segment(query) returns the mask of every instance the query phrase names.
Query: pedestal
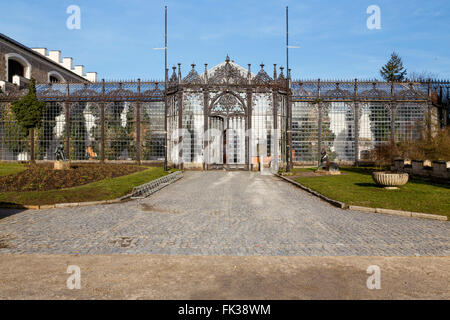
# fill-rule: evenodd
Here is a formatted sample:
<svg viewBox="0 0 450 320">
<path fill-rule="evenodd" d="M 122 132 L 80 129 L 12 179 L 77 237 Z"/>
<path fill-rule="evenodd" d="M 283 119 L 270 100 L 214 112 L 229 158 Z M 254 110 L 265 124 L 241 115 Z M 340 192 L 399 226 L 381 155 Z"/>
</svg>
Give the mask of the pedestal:
<svg viewBox="0 0 450 320">
<path fill-rule="evenodd" d="M 55 161 L 54 164 L 54 170 L 66 170 L 70 169 L 70 163 L 67 161 Z"/>
</svg>

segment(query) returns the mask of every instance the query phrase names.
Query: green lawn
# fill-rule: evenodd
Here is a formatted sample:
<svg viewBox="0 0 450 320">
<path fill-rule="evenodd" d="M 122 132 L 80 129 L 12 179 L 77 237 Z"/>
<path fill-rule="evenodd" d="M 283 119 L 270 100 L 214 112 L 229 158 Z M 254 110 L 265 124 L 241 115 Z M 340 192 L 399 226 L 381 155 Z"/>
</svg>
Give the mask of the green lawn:
<svg viewBox="0 0 450 320">
<path fill-rule="evenodd" d="M 410 180 L 406 185 L 397 190 L 386 190 L 376 185 L 372 179 L 371 174 L 371 170 L 360 168 L 340 168 L 345 175 L 333 176 L 311 177 L 295 177 L 296 181 L 332 199 L 340 201 L 350 205 L 355 205 L 378 208 L 383 208 L 443 215 L 450 216 L 450 185 L 440 184 L 414 179 Z M 314 171 L 314 169 L 296 169 L 295 172 L 306 171 Z"/>
<path fill-rule="evenodd" d="M 0 177 L 3 176 L 20 173 L 21 172 L 26 170 L 26 166 L 24 164 L 16 163 L 0 163 Z"/>
<path fill-rule="evenodd" d="M 109 178 L 84 185 L 71 188 L 57 190 L 41 191 L 17 192 L 8 192 L 0 194 L 0 202 L 7 203 L 27 205 L 47 205 L 51 204 L 107 200 L 116 199 L 131 192 L 134 187 L 140 185 L 168 174 L 161 167 L 149 167 L 148 169 L 128 175 L 114 178 Z"/>
</svg>

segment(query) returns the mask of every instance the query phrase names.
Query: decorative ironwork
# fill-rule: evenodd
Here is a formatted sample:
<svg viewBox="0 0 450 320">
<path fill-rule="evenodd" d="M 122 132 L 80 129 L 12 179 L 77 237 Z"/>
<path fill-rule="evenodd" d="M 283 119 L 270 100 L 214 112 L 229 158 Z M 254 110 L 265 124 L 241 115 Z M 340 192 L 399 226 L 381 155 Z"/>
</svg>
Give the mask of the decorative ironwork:
<svg viewBox="0 0 450 320">
<path fill-rule="evenodd" d="M 223 84 L 227 85 L 234 84 L 245 84 L 248 82 L 246 78 L 242 76 L 241 71 L 230 62 L 230 57 L 229 59 L 228 54 L 224 65 L 216 69 L 212 75 L 208 78 L 208 83 L 213 84 Z"/>
<path fill-rule="evenodd" d="M 86 85 L 83 89 L 73 92 L 72 95 L 84 100 L 97 96 L 98 96 L 98 92 L 95 91 L 91 89 L 88 89 Z M 58 96 L 60 97 L 63 96 L 64 96 L 64 94 L 58 94 L 52 97 Z M 56 92 L 61 93 L 60 91 L 52 90 L 52 92 Z M 43 92 L 42 94 L 47 97 L 47 93 Z M 41 94 L 40 91 L 39 94 Z"/>
<path fill-rule="evenodd" d="M 264 68 L 264 64 L 261 64 L 260 66 L 261 68 L 257 75 L 253 78 L 253 82 L 257 84 L 269 84 L 273 81 L 271 77 L 265 72 Z"/>
<path fill-rule="evenodd" d="M 282 85 L 286 86 L 286 79 L 283 73 L 284 67 L 281 66 L 280 69 L 280 73 L 278 77 L 277 81 L 279 85 L 284 86 Z"/>
<path fill-rule="evenodd" d="M 335 89 L 326 91 L 324 94 L 325 97 L 329 98 L 344 99 L 348 99 L 352 97 L 352 93 L 350 91 L 346 90 L 342 90 L 339 86 L 339 82 L 336 83 L 336 87 Z"/>
<path fill-rule="evenodd" d="M 398 90 L 400 91 L 396 92 L 396 96 L 398 99 L 405 100 L 414 100 L 421 97 L 425 99 L 427 98 L 420 94 L 420 92 L 416 91 L 412 83 L 407 85 L 404 85 L 404 90 Z"/>
<path fill-rule="evenodd" d="M 370 90 L 366 90 L 361 93 L 361 96 L 368 99 L 373 98 L 384 99 L 389 97 L 391 95 L 387 92 L 379 89 L 377 89 L 377 83 L 373 81 L 372 86 L 373 86 Z"/>
<path fill-rule="evenodd" d="M 350 101 L 354 100 L 359 101 L 363 100 L 366 101 L 426 101 L 430 100 L 427 94 L 428 83 L 409 83 L 397 82 L 393 83 L 377 81 L 339 81 L 305 80 L 297 80 L 292 82 L 291 86 L 292 90 L 292 99 L 295 101 L 311 101 L 315 99 L 320 99 L 324 101 Z"/>
<path fill-rule="evenodd" d="M 203 83 L 203 81 L 195 69 L 195 64 L 191 64 L 192 68 L 188 75 L 183 79 L 183 82 L 189 84 L 199 84 Z"/>
<path fill-rule="evenodd" d="M 292 91 L 293 95 L 293 96 L 300 97 L 314 97 L 315 95 L 313 91 L 311 90 L 307 90 L 303 87 L 303 83 L 298 83 L 298 86 L 293 87 Z M 280 75 L 279 80 L 281 76 L 282 77 L 282 81 L 287 81 L 283 78 L 285 77 L 281 74 Z"/>
<path fill-rule="evenodd" d="M 242 104 L 240 100 L 234 95 L 230 93 L 225 93 L 216 100 L 211 108 L 210 113 L 211 116 L 218 115 L 230 116 L 233 115 L 245 115 L 245 108 Z"/>
<path fill-rule="evenodd" d="M 49 85 L 48 89 L 40 91 L 40 95 L 47 96 L 52 96 L 56 97 L 59 96 L 59 97 L 64 96 L 64 93 L 58 90 L 56 90 L 51 86 L 53 85 Z"/>
<path fill-rule="evenodd" d="M 173 71 L 171 76 L 169 80 L 169 84 L 172 85 L 174 85 L 178 83 L 178 78 L 176 72 L 176 67 L 174 67 L 176 66 L 172 67 Z"/>
</svg>

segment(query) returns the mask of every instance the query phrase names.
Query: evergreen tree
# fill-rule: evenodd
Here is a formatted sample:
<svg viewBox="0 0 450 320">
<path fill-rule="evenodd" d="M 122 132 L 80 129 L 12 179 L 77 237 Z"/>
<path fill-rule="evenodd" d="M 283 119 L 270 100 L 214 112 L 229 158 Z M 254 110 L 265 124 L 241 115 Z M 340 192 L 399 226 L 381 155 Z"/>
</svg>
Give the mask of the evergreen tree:
<svg viewBox="0 0 450 320">
<path fill-rule="evenodd" d="M 2 135 L 2 141 L 7 147 L 9 151 L 15 154 L 29 151 L 29 145 L 27 142 L 28 131 L 21 126 L 16 119 L 14 113 L 12 112 L 12 108 L 11 104 L 7 104 L 2 112 L 1 119 L 3 127 L 4 135 Z"/>
<path fill-rule="evenodd" d="M 30 135 L 30 142 L 31 162 L 34 162 L 34 129 L 40 127 L 45 109 L 45 102 L 37 100 L 36 93 L 35 81 L 32 77 L 29 84 L 29 90 L 27 94 L 21 99 L 17 101 L 12 104 L 12 109 L 17 120 L 20 126 L 28 130 Z"/>
<path fill-rule="evenodd" d="M 407 73 L 406 69 L 403 66 L 403 65 L 401 58 L 396 54 L 398 53 L 393 52 L 390 59 L 386 64 L 386 65 L 381 68 L 380 73 L 384 80 L 392 82 L 400 81 L 404 80 Z"/>
</svg>

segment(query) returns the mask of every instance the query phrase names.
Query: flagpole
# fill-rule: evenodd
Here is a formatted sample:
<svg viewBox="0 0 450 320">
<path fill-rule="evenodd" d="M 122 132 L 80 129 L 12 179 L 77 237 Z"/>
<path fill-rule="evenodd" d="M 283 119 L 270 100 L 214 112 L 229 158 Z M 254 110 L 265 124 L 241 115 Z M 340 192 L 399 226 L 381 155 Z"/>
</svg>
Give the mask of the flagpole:
<svg viewBox="0 0 450 320">
<path fill-rule="evenodd" d="M 165 36 L 164 34 L 165 40 L 165 44 L 164 48 L 165 54 L 165 71 L 164 69 L 165 77 L 165 88 L 164 92 L 165 112 L 164 122 L 165 133 L 165 137 L 164 148 L 165 152 L 164 157 L 164 171 L 167 171 L 168 169 L 167 157 L 168 157 L 168 150 L 167 141 L 168 143 L 167 134 L 167 103 L 168 79 L 167 58 L 167 6 L 165 6 Z"/>
<path fill-rule="evenodd" d="M 286 73 L 286 99 L 287 97 L 286 106 L 286 113 L 287 111 L 286 120 L 286 172 L 290 172 L 290 165 L 291 149 L 289 136 L 291 128 L 290 127 L 290 123 L 289 119 L 290 115 L 290 107 L 289 84 L 290 77 L 289 66 L 289 49 L 288 16 L 288 6 L 286 6 Z"/>
</svg>

